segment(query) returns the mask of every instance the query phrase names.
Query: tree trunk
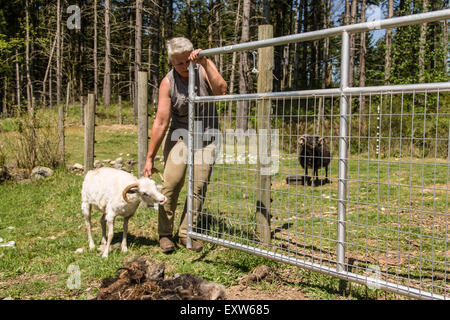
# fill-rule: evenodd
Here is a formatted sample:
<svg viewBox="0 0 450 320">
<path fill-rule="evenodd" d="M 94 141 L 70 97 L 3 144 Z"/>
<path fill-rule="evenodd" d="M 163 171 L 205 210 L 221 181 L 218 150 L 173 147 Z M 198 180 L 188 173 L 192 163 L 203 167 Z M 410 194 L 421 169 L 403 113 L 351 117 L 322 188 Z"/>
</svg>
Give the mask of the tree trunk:
<svg viewBox="0 0 450 320">
<path fill-rule="evenodd" d="M 111 36 L 110 15 L 111 5 L 110 0 L 105 0 L 105 64 L 104 75 L 103 94 L 105 109 L 110 105 L 111 101 Z"/>
<path fill-rule="evenodd" d="M 444 66 L 445 74 L 448 75 L 449 73 L 449 69 L 447 60 L 448 58 L 448 30 L 449 26 L 448 24 L 448 20 L 444 20 L 443 27 L 444 28 L 443 35 L 444 54 L 444 58 L 443 63 L 444 61 Z"/>
<path fill-rule="evenodd" d="M 97 13 L 97 0 L 94 0 L 94 40 L 93 48 L 94 72 L 94 91 L 95 99 L 97 99 L 98 95 L 98 71 L 97 50 L 97 18 L 98 20 Z"/>
<path fill-rule="evenodd" d="M 349 69 L 349 74 L 348 79 L 349 83 L 349 87 L 352 87 L 354 83 L 354 79 L 355 59 L 356 55 L 355 38 L 356 34 L 352 33 L 350 35 L 350 48 Z M 358 0 L 352 0 L 351 11 L 350 24 L 355 24 L 357 21 L 357 6 Z"/>
<path fill-rule="evenodd" d="M 366 57 L 365 59 L 367 49 L 366 48 L 366 33 L 362 31 L 361 35 L 360 56 L 360 80 L 359 86 L 363 88 L 366 84 L 366 68 L 365 70 Z M 360 136 L 367 136 L 367 120 L 366 113 L 367 113 L 365 104 L 366 100 L 364 95 L 360 95 L 360 111 L 361 117 L 360 121 L 361 123 L 361 127 Z M 361 23 L 364 23 L 366 20 L 365 14 L 366 6 L 366 0 L 362 0 L 361 7 Z"/>
<path fill-rule="evenodd" d="M 16 101 L 18 106 L 20 106 L 21 102 L 21 92 L 20 75 L 18 57 L 19 59 L 18 53 L 18 49 L 16 48 L 16 57 L 15 61 L 16 69 Z"/>
<path fill-rule="evenodd" d="M 391 59 L 392 33 L 392 29 L 387 29 L 386 32 L 386 45 L 385 66 L 385 84 L 390 84 L 391 70 Z M 394 0 L 389 0 L 388 3 L 388 18 L 392 18 L 393 16 L 394 4 Z"/>
<path fill-rule="evenodd" d="M 31 119 L 35 118 L 34 117 L 34 106 L 32 92 L 31 74 L 30 47 L 30 16 L 29 18 L 30 12 L 30 0 L 26 0 L 26 8 L 25 12 L 26 16 L 26 32 L 25 51 L 26 73 L 27 83 L 26 87 L 27 89 L 27 101 L 28 111 Z"/>
<path fill-rule="evenodd" d="M 45 106 L 46 104 L 46 85 L 49 72 L 51 68 L 51 64 L 54 50 L 56 45 L 57 36 L 55 36 L 55 38 L 53 42 L 49 58 L 47 66 L 44 77 L 43 84 L 43 94 L 42 92 L 43 101 L 42 101 Z"/>
<path fill-rule="evenodd" d="M 152 90 L 152 101 L 156 109 L 157 108 L 159 83 L 159 71 L 160 49 L 159 45 L 160 41 L 159 34 L 160 36 L 160 23 L 159 23 L 161 15 L 160 5 L 164 4 L 160 0 L 158 5 L 154 5 L 152 12 L 153 14 L 153 18 L 151 24 L 152 28 L 151 29 L 149 45 L 149 80 L 151 84 Z"/>
<path fill-rule="evenodd" d="M 233 94 L 234 90 L 235 74 L 236 65 L 237 57 L 237 52 L 233 52 L 232 57 L 231 72 L 230 76 L 229 89 L 229 95 Z M 239 26 L 240 16 L 240 12 L 241 0 L 238 0 L 237 7 L 235 23 L 234 30 L 234 39 L 233 43 L 237 43 Z M 228 115 L 231 122 L 232 112 L 232 104 L 233 104 L 230 100 L 228 110 Z"/>
<path fill-rule="evenodd" d="M 186 11 L 187 17 L 186 15 L 187 25 L 187 38 L 190 39 L 192 38 L 192 23 L 191 6 L 191 0 L 187 0 L 187 7 Z"/>
<path fill-rule="evenodd" d="M 298 86 L 299 70 L 299 62 L 300 46 L 298 42 L 297 41 L 294 45 L 294 58 L 293 75 L 292 88 L 293 90 L 297 90 Z M 300 5 L 300 0 L 297 1 L 296 12 L 296 18 L 297 20 L 294 33 L 298 34 L 301 30 L 301 23 L 302 11 Z"/>
<path fill-rule="evenodd" d="M 56 70 L 56 103 L 59 104 L 61 100 L 61 91 L 62 81 L 61 50 L 61 0 L 57 0 L 57 23 L 56 30 L 57 37 L 56 35 L 57 41 L 56 48 L 57 50 L 56 55 L 56 65 L 57 63 Z"/>
<path fill-rule="evenodd" d="M 1 115 L 4 117 L 6 117 L 7 113 L 7 103 L 8 85 L 8 77 L 5 77 L 4 80 L 4 87 L 3 102 L 2 106 Z"/>
<path fill-rule="evenodd" d="M 421 83 L 425 82 L 425 49 L 426 39 L 427 27 L 427 23 L 422 23 L 421 26 L 420 30 L 419 51 L 418 63 L 419 71 L 419 82 Z M 428 0 L 423 0 L 423 12 L 427 12 L 428 10 Z"/>
<path fill-rule="evenodd" d="M 239 93 L 244 94 L 248 93 L 248 61 L 247 52 L 240 52 L 239 79 Z M 237 104 L 237 113 L 236 128 L 241 129 L 245 132 L 248 128 L 248 101 L 239 101 Z M 242 24 L 241 43 L 248 42 L 250 38 L 249 34 L 250 30 L 249 28 L 250 8 L 250 0 L 243 0 L 243 15 Z"/>
<path fill-rule="evenodd" d="M 300 68 L 301 85 L 301 89 L 307 89 L 308 85 L 308 77 L 306 64 L 307 64 L 308 42 L 304 41 L 303 43 L 302 41 L 302 59 L 300 65 L 301 70 Z M 307 18 L 309 13 L 308 10 L 308 2 L 305 0 L 303 0 L 302 3 L 303 20 L 302 21 L 302 32 L 304 33 L 308 31 L 308 20 Z"/>
<path fill-rule="evenodd" d="M 133 102 L 134 110 L 134 115 L 135 121 L 137 121 L 138 109 L 137 99 L 138 95 L 138 85 L 137 87 L 139 71 L 141 70 L 142 54 L 142 12 L 143 0 L 136 0 L 136 14 L 135 37 L 135 53 L 134 76 L 134 104 Z"/>
</svg>

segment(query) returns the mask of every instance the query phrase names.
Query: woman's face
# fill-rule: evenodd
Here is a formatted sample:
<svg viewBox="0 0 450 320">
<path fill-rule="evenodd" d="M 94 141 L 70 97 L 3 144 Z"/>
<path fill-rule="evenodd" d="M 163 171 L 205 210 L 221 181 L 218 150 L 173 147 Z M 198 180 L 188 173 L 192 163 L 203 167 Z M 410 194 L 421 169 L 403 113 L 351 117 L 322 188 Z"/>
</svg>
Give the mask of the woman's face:
<svg viewBox="0 0 450 320">
<path fill-rule="evenodd" d="M 188 78 L 189 74 L 188 68 L 189 66 L 189 59 L 188 59 L 191 52 L 188 51 L 180 54 L 176 54 L 171 57 L 171 61 L 174 67 L 179 74 L 181 76 L 184 78 Z"/>
</svg>

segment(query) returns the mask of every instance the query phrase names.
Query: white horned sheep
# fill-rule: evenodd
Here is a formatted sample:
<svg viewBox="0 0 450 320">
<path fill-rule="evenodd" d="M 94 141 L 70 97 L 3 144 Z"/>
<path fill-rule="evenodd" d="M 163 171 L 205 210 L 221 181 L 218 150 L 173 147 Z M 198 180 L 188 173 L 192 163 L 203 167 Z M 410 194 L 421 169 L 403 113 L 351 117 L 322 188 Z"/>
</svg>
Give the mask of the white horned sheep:
<svg viewBox="0 0 450 320">
<path fill-rule="evenodd" d="M 133 175 L 127 172 L 117 169 L 106 167 L 102 167 L 88 172 L 85 177 L 82 188 L 82 202 L 81 206 L 87 229 L 90 250 L 96 247 L 92 238 L 90 221 L 92 206 L 104 213 L 101 219 L 102 229 L 102 236 L 101 245 L 105 246 L 103 252 L 102 257 L 107 258 L 110 250 L 111 243 L 113 236 L 113 229 L 115 217 L 120 216 L 124 218 L 123 227 L 123 237 L 121 245 L 122 252 L 127 252 L 127 238 L 128 220 L 133 216 L 141 201 L 150 204 L 155 203 L 164 204 L 168 199 L 158 191 L 155 181 L 146 177 L 142 177 L 138 179 Z M 106 225 L 108 225 L 108 236 L 106 239 Z"/>
</svg>

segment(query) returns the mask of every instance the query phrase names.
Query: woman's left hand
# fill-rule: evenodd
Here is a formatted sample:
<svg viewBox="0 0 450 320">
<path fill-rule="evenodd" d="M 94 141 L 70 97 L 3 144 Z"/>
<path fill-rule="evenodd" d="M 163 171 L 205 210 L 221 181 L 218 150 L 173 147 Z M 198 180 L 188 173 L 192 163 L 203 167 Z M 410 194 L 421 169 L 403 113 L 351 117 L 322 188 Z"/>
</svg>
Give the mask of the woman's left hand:
<svg viewBox="0 0 450 320">
<path fill-rule="evenodd" d="M 190 60 L 205 67 L 207 62 L 207 57 L 205 56 L 199 57 L 199 54 L 202 49 L 194 49 L 189 56 L 189 60 Z"/>
</svg>

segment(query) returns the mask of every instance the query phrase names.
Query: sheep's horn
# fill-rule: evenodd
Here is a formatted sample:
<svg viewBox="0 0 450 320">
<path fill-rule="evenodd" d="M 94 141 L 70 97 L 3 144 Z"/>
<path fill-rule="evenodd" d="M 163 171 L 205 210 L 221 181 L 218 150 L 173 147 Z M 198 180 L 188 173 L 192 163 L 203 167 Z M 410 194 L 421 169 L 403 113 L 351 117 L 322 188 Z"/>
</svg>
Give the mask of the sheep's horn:
<svg viewBox="0 0 450 320">
<path fill-rule="evenodd" d="M 325 140 L 325 138 L 324 137 L 320 137 L 318 141 L 319 145 L 322 145 Z"/>
<path fill-rule="evenodd" d="M 303 144 L 305 143 L 305 137 L 304 136 L 300 136 L 298 140 L 298 143 L 302 145 Z"/>
<path fill-rule="evenodd" d="M 157 173 L 159 175 L 163 182 L 164 182 L 164 178 L 160 171 L 158 169 L 154 168 L 152 168 L 152 173 Z"/>
<path fill-rule="evenodd" d="M 138 183 L 134 183 L 129 185 L 123 190 L 122 195 L 124 200 L 128 203 L 132 202 L 128 199 L 127 194 L 132 188 L 134 188 L 138 187 Z"/>
</svg>

